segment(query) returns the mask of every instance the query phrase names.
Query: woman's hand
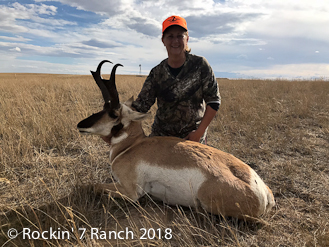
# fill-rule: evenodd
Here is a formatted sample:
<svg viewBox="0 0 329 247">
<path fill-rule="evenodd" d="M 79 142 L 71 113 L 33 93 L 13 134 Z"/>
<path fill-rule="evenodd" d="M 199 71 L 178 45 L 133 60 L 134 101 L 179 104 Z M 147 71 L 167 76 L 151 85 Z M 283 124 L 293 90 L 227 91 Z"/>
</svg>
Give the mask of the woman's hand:
<svg viewBox="0 0 329 247">
<path fill-rule="evenodd" d="M 206 131 L 210 123 L 216 114 L 217 111 L 213 109 L 208 105 L 207 105 L 205 113 L 203 118 L 198 128 L 190 133 L 185 139 L 188 140 L 199 142 Z"/>
<path fill-rule="evenodd" d="M 201 139 L 204 133 L 201 133 L 203 132 L 199 130 L 195 130 L 193 131 L 186 137 L 184 138 L 187 140 L 198 142 L 200 142 Z"/>
</svg>

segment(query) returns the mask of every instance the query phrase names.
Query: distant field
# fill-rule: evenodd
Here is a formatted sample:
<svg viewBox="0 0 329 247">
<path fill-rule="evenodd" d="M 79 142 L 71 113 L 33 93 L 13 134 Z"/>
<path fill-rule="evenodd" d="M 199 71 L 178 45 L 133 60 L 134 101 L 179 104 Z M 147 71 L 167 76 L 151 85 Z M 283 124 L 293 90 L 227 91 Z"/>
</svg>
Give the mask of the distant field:
<svg viewBox="0 0 329 247">
<path fill-rule="evenodd" d="M 102 97 L 91 76 L 31 74 L 0 74 L 0 210 L 0 246 L 288 246 L 329 246 L 329 81 L 239 80 L 218 79 L 222 100 L 222 105 L 209 130 L 208 144 L 236 156 L 254 168 L 272 190 L 278 205 L 258 222 L 248 223 L 229 218 L 225 219 L 184 208 L 169 207 L 146 196 L 135 204 L 119 199 L 115 200 L 102 196 L 94 196 L 92 184 L 111 181 L 107 146 L 99 137 L 79 135 L 75 125 L 85 117 L 102 109 Z M 15 228 L 19 234 L 25 227 L 37 232 L 49 231 L 50 227 L 56 231 L 70 231 L 70 239 L 22 239 L 22 232 L 16 238 L 11 240 L 7 237 L 9 229 Z M 121 100 L 125 102 L 132 94 L 136 97 L 146 77 L 118 75 L 117 86 Z M 134 239 L 94 240 L 91 236 L 92 228 L 117 231 L 128 229 L 134 232 Z M 156 230 L 155 235 L 146 236 L 146 240 L 140 239 L 143 232 L 142 228 Z M 144 123 L 145 132 L 149 133 L 152 117 Z M 170 238 L 165 237 L 165 229 L 171 229 Z M 80 239 L 82 233 L 79 229 L 86 229 L 86 234 Z"/>
</svg>

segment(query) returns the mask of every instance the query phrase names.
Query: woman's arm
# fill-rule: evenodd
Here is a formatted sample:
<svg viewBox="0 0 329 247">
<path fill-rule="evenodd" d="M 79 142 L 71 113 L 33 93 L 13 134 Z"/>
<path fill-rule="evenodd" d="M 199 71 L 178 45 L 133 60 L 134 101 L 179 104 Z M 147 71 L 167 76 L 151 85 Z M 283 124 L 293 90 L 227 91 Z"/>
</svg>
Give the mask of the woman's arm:
<svg viewBox="0 0 329 247">
<path fill-rule="evenodd" d="M 201 139 L 210 123 L 216 114 L 217 111 L 221 102 L 221 100 L 217 81 L 213 71 L 207 60 L 203 57 L 203 65 L 201 69 L 202 74 L 203 94 L 204 99 L 207 105 L 204 115 L 199 126 L 196 130 L 191 132 L 185 139 L 193 141 L 200 142 Z"/>
<path fill-rule="evenodd" d="M 208 105 L 207 105 L 205 113 L 197 130 L 191 132 L 185 139 L 193 141 L 199 142 L 201 138 L 204 134 L 207 128 L 214 117 L 216 114 L 218 112 Z"/>
<path fill-rule="evenodd" d="M 132 107 L 139 112 L 143 112 L 144 113 L 148 112 L 148 111 L 155 102 L 157 96 L 156 95 L 156 90 L 155 86 L 154 73 L 153 68 L 145 81 L 141 90 L 136 100 L 132 103 Z"/>
</svg>

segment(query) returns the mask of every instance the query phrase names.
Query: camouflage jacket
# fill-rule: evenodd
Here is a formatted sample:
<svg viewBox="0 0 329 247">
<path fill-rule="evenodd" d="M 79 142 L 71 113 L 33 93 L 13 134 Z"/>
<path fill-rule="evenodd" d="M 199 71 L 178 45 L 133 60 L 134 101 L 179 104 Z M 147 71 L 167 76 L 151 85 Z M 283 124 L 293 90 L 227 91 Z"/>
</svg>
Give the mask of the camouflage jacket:
<svg viewBox="0 0 329 247">
<path fill-rule="evenodd" d="M 205 103 L 220 103 L 220 96 L 216 79 L 212 69 L 205 58 L 198 56 L 186 53 L 186 60 L 180 72 L 176 77 L 172 75 L 168 66 L 167 59 L 163 60 L 160 64 L 153 68 L 145 81 L 138 98 L 134 101 L 132 106 L 138 111 L 143 112 L 147 112 L 156 101 L 158 107 L 152 128 L 151 136 L 174 136 L 182 138 L 186 137 L 191 131 L 196 130 L 202 119 L 205 111 Z"/>
</svg>

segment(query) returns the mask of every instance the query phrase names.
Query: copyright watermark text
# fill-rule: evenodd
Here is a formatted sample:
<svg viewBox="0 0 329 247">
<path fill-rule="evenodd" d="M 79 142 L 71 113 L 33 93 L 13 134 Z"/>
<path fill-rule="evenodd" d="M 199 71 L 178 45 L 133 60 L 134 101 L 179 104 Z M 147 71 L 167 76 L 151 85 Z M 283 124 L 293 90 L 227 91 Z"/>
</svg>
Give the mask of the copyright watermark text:
<svg viewBox="0 0 329 247">
<path fill-rule="evenodd" d="M 14 228 L 12 228 L 7 231 L 7 235 L 10 239 L 14 239 L 20 236 L 24 240 L 40 239 L 47 240 L 53 240 L 51 239 L 60 240 L 67 240 L 79 238 L 80 239 L 84 239 L 88 233 L 90 239 L 100 239 L 105 240 L 116 239 L 120 240 L 135 239 L 135 233 L 127 227 L 121 231 L 107 231 L 96 228 L 92 228 L 87 232 L 87 228 L 79 228 L 75 230 L 73 228 L 70 230 L 64 230 L 60 228 L 54 228 L 50 227 L 49 230 L 41 231 L 36 230 L 32 230 L 29 228 L 23 228 L 21 232 L 19 232 Z M 172 238 L 172 231 L 170 228 L 162 229 L 158 228 L 158 229 L 149 228 L 149 229 L 144 228 L 140 228 L 138 236 L 139 239 L 153 239 L 157 238 L 161 239 L 166 239 L 168 240 Z"/>
</svg>

